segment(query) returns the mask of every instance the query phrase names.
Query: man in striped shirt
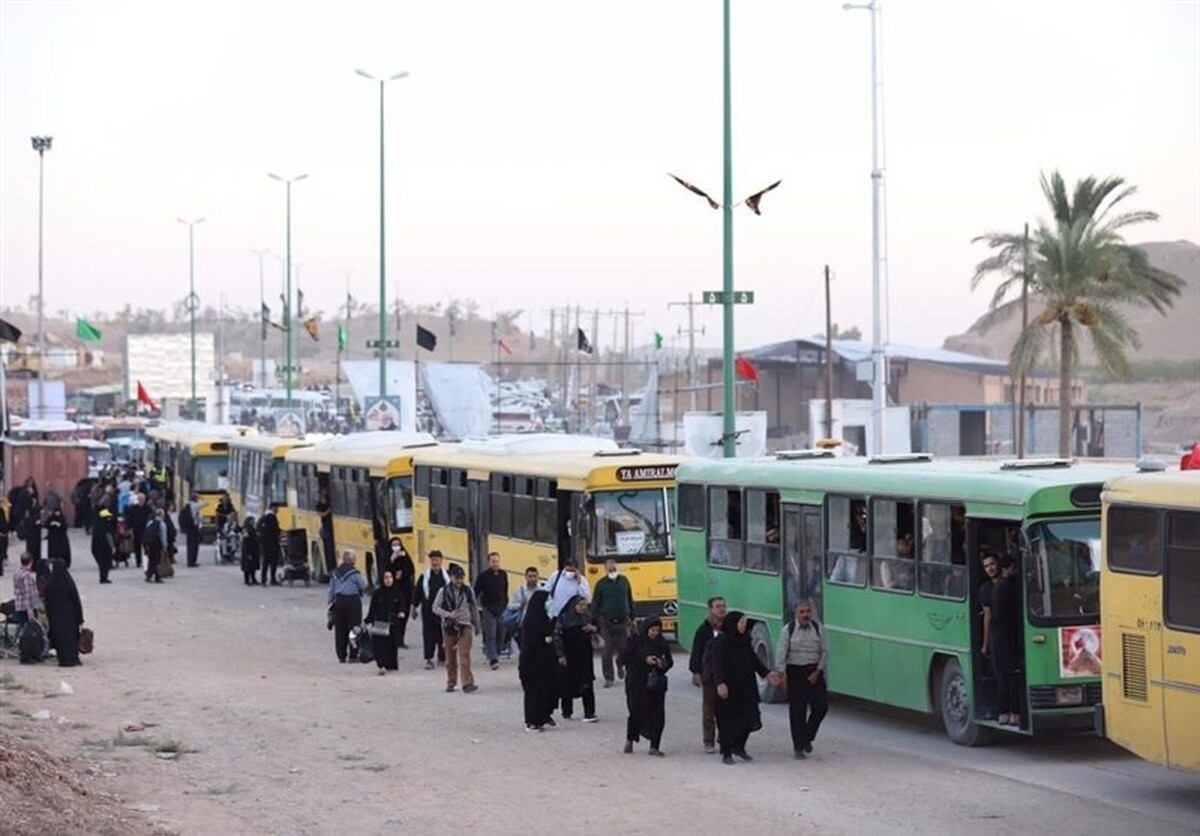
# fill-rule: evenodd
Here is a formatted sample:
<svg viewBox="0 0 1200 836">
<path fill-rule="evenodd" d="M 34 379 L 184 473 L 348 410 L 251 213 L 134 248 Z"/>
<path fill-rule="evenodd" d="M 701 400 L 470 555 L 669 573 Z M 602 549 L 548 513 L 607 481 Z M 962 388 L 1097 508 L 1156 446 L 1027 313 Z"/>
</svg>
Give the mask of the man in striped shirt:
<svg viewBox="0 0 1200 836">
<path fill-rule="evenodd" d="M 812 744 L 820 725 L 828 710 L 828 700 L 825 673 L 828 656 L 828 646 L 820 625 L 813 616 L 813 607 L 811 601 L 801 601 L 796 605 L 794 621 L 784 626 L 781 632 L 775 656 L 775 665 L 770 677 L 771 681 L 778 686 L 786 679 L 788 693 L 790 726 L 795 758 L 802 759 L 812 752 Z"/>
<path fill-rule="evenodd" d="M 14 575 L 13 582 L 15 605 L 15 622 L 20 623 L 33 620 L 40 600 L 38 591 L 36 574 L 33 569 L 35 559 L 33 554 L 26 552 L 21 555 L 20 566 Z"/>
</svg>

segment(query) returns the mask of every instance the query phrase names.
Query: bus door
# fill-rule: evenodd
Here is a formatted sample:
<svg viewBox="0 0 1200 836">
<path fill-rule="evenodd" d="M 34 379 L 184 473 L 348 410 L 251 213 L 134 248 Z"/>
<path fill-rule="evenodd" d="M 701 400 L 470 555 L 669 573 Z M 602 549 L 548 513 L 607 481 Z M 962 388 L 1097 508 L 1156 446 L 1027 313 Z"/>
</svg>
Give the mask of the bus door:
<svg viewBox="0 0 1200 836">
<path fill-rule="evenodd" d="M 1021 585 L 1020 524 L 1007 521 L 969 518 L 966 527 L 966 563 L 968 582 L 968 600 L 971 624 L 973 714 L 975 720 L 995 720 L 998 713 L 998 700 L 991 659 L 982 653 L 984 595 L 990 595 L 991 583 L 983 568 L 983 556 L 990 554 L 1000 558 L 1009 555 L 1018 569 L 1013 581 L 1018 585 L 1018 596 L 1024 602 L 1019 590 Z M 1024 622 L 1023 602 L 1019 614 L 1019 624 Z M 1018 670 L 1024 670 L 1024 659 L 1018 658 Z M 1023 654 L 1023 641 L 1018 641 L 1018 654 Z M 1022 716 L 1026 714 L 1022 705 Z"/>
<path fill-rule="evenodd" d="M 784 621 L 790 619 L 797 603 L 806 599 L 812 602 L 816 618 L 822 622 L 822 561 L 821 510 L 819 506 L 784 505 L 783 510 L 783 583 Z"/>
<path fill-rule="evenodd" d="M 468 553 L 469 569 L 471 578 L 477 578 L 487 567 L 489 519 L 490 484 L 488 480 L 467 479 L 467 496 L 468 510 L 467 517 Z"/>
<path fill-rule="evenodd" d="M 557 525 L 557 564 L 554 571 L 560 570 L 568 559 L 574 558 L 582 571 L 586 563 L 586 549 L 590 522 L 586 500 L 586 496 L 583 492 L 566 490 L 559 488 L 556 492 L 558 514 Z"/>
</svg>

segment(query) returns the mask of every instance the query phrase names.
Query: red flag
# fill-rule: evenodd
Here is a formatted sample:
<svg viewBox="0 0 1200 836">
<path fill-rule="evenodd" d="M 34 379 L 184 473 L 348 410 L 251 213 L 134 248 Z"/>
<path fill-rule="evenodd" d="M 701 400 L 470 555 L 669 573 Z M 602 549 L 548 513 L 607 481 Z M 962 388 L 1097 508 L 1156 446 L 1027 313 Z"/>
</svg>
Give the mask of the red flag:
<svg viewBox="0 0 1200 836">
<path fill-rule="evenodd" d="M 759 382 L 760 378 L 758 370 L 753 366 L 751 362 L 741 355 L 736 356 L 735 368 L 736 376 L 743 379 L 755 382 Z"/>
<path fill-rule="evenodd" d="M 158 407 L 150 397 L 147 391 L 139 379 L 137 382 L 137 400 L 139 404 L 143 404 L 153 411 L 158 411 Z"/>
<path fill-rule="evenodd" d="M 506 354 L 511 355 L 512 351 L 510 347 L 502 340 L 498 340 L 498 348 Z"/>
</svg>

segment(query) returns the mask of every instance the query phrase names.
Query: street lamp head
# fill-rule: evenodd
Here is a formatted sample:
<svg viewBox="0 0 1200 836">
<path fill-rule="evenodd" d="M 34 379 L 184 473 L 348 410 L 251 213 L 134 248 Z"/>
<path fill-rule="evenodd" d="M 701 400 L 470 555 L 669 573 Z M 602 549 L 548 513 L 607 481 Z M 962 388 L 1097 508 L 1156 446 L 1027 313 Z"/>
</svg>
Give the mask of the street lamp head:
<svg viewBox="0 0 1200 836">
<path fill-rule="evenodd" d="M 355 69 L 355 73 L 369 80 L 378 81 L 378 79 L 369 73 L 361 69 Z"/>
<path fill-rule="evenodd" d="M 37 151 L 39 154 L 43 154 L 47 150 L 51 150 L 52 137 L 48 136 L 33 136 L 31 138 L 33 150 Z"/>
<path fill-rule="evenodd" d="M 277 174 L 269 172 L 267 176 L 275 180 L 283 182 L 284 178 Z"/>
<path fill-rule="evenodd" d="M 402 71 L 392 76 L 387 80 L 391 81 L 398 80 L 407 77 L 410 73 L 407 71 Z"/>
<path fill-rule="evenodd" d="M 292 178 L 292 182 L 297 182 L 308 178 L 309 175 L 307 173 L 303 173 Z"/>
</svg>

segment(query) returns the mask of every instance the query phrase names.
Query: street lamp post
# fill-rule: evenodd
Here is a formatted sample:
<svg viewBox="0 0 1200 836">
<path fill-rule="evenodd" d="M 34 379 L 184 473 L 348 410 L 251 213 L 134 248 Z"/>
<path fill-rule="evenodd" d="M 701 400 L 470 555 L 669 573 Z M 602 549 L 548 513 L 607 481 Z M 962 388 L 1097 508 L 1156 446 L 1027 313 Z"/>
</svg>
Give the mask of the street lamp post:
<svg viewBox="0 0 1200 836">
<path fill-rule="evenodd" d="M 195 292 L 194 277 L 194 228 L 206 220 L 202 217 L 191 221 L 181 218 L 177 218 L 178 222 L 188 227 L 189 254 L 189 291 L 186 303 L 190 316 L 191 389 L 190 411 L 192 419 L 196 421 L 197 415 L 196 353 L 196 312 L 198 305 L 198 298 Z"/>
<path fill-rule="evenodd" d="M 879 35 L 881 27 L 882 0 L 872 0 L 859 4 L 845 3 L 843 10 L 865 10 L 870 12 L 871 36 L 870 40 L 871 58 L 871 106 L 872 158 L 871 176 L 872 184 L 872 278 L 873 312 L 872 367 L 873 421 L 871 441 L 875 455 L 883 454 L 886 441 L 885 424 L 887 373 L 887 361 L 883 335 L 882 287 L 883 261 L 883 195 L 885 174 L 882 159 L 882 134 L 879 114 L 882 82 L 879 64 Z"/>
<path fill-rule="evenodd" d="M 266 330 L 268 326 L 265 321 L 261 324 L 259 384 L 263 388 L 267 388 L 266 371 Z M 260 300 L 260 318 L 265 305 L 264 256 L 271 252 L 267 249 L 250 251 L 258 256 L 259 270 Z"/>
<path fill-rule="evenodd" d="M 737 438 L 736 431 L 736 382 L 734 366 L 734 327 L 733 222 L 731 96 L 730 0 L 724 0 L 723 7 L 723 263 L 723 454 L 726 459 L 736 457 Z"/>
<path fill-rule="evenodd" d="M 291 319 L 291 267 L 291 187 L 293 183 L 306 179 L 307 173 L 297 175 L 291 178 L 286 178 L 274 173 L 268 173 L 269 177 L 285 184 L 286 202 L 286 248 L 285 265 L 286 283 L 284 309 L 285 347 L 285 383 L 287 407 L 291 408 L 293 404 L 293 329 Z"/>
<path fill-rule="evenodd" d="M 43 275 L 43 218 L 44 196 L 44 152 L 51 149 L 52 137 L 48 136 L 31 136 L 33 149 L 39 154 L 39 191 L 38 214 L 38 388 L 38 418 L 45 418 L 45 392 L 44 388 L 45 370 L 44 286 Z"/>
<path fill-rule="evenodd" d="M 397 73 L 385 79 L 376 77 L 359 68 L 355 73 L 379 84 L 379 144 L 380 166 L 379 195 L 380 250 L 379 259 L 379 373 L 380 397 L 386 396 L 387 385 L 386 320 L 386 266 L 385 199 L 385 108 L 384 87 L 387 82 L 401 79 L 408 75 L 407 70 Z"/>
</svg>

